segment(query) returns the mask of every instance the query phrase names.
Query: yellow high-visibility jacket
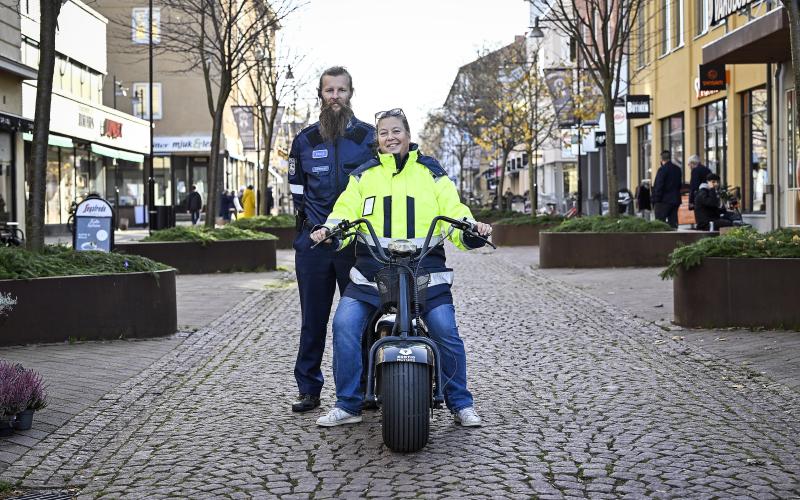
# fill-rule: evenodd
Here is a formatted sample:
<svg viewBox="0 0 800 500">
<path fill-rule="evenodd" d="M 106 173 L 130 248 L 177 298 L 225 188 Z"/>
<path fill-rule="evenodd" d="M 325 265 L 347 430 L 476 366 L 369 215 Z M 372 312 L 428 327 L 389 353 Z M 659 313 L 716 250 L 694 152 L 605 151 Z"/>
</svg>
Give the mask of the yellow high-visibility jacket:
<svg viewBox="0 0 800 500">
<path fill-rule="evenodd" d="M 456 219 L 474 220 L 469 208 L 461 202 L 454 183 L 435 159 L 421 154 L 413 143 L 407 159 L 398 169 L 399 158 L 391 154 L 380 154 L 351 173 L 347 187 L 337 200 L 324 226 L 330 229 L 343 220 L 368 219 L 373 226 L 383 248 L 387 247 L 389 242 L 396 239 L 412 240 L 421 248 L 433 217 L 443 215 Z M 357 261 L 350 274 L 352 284 L 347 289 L 346 295 L 376 304 L 377 290 L 374 283 L 374 275 L 382 265 L 373 259 L 365 247 L 357 244 Z M 452 270 L 446 268 L 444 249 L 440 248 L 431 252 L 421 264 L 432 276 L 428 291 L 428 308 L 432 307 L 431 300 L 447 291 L 444 302 L 451 302 L 449 288 L 452 283 Z M 458 248 L 466 250 L 483 246 L 483 241 L 464 236 L 461 230 L 449 231 L 450 225 L 440 221 L 433 234 L 431 246 L 449 234 L 449 238 Z M 368 242 L 373 242 L 365 226 L 358 229 L 365 235 Z M 352 237 L 338 243 L 339 250 L 348 246 Z"/>
</svg>

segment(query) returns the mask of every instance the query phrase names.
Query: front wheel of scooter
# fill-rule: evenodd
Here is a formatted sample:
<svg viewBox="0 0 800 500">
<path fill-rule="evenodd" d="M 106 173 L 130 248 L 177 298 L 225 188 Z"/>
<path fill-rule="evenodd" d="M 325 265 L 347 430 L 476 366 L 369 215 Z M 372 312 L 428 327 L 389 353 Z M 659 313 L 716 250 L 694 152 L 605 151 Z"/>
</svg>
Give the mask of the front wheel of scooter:
<svg viewBox="0 0 800 500">
<path fill-rule="evenodd" d="M 382 402 L 383 432 L 383 440 L 387 447 L 396 452 L 417 452 L 427 444 L 430 428 L 431 383 L 430 368 L 427 364 L 415 363 L 394 362 L 382 364 L 380 381 Z"/>
</svg>

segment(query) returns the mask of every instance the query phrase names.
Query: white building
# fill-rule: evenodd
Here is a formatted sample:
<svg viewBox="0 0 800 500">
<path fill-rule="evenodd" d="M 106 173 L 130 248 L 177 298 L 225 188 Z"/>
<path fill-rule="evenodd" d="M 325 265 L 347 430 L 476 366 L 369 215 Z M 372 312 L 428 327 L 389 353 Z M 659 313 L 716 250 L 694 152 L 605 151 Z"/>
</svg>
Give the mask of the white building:
<svg viewBox="0 0 800 500">
<path fill-rule="evenodd" d="M 58 25 L 48 153 L 45 223 L 49 230 L 66 224 L 71 203 L 94 191 L 117 207 L 118 217 L 129 219 L 130 223 L 144 222 L 145 184 L 143 164 L 150 147 L 148 122 L 103 105 L 103 87 L 106 76 L 106 18 L 78 0 L 68 0 L 61 8 Z M 20 1 L 21 63 L 38 68 L 39 56 L 39 2 L 35 0 Z M 36 97 L 36 80 L 26 80 L 22 87 L 22 116 L 33 121 Z M 29 164 L 31 134 L 24 134 L 25 165 Z M 17 175 L 17 184 L 22 183 L 24 176 Z M 24 210 L 17 217 L 23 218 Z"/>
</svg>

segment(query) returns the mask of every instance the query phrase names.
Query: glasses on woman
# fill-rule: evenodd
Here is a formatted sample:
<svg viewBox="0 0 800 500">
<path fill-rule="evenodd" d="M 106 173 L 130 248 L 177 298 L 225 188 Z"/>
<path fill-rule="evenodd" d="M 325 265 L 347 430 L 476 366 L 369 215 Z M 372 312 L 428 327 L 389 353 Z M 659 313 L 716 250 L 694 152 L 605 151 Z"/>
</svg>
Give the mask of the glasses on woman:
<svg viewBox="0 0 800 500">
<path fill-rule="evenodd" d="M 380 111 L 375 114 L 375 118 L 376 122 L 387 117 L 405 117 L 404 111 L 400 108 L 396 108 L 386 111 Z"/>
</svg>

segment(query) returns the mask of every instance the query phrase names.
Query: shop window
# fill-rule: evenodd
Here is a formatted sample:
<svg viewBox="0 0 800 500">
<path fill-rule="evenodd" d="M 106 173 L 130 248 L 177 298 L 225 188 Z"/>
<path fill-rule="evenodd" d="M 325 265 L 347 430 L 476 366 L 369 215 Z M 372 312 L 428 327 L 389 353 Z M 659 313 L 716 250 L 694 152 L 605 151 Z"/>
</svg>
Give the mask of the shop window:
<svg viewBox="0 0 800 500">
<path fill-rule="evenodd" d="M 67 223 L 72 202 L 76 200 L 75 182 L 74 155 L 72 148 L 60 148 L 60 175 L 59 188 L 60 210 L 60 217 L 61 223 Z"/>
<path fill-rule="evenodd" d="M 0 131 L 0 222 L 12 220 L 14 210 L 13 203 L 13 195 L 12 171 L 13 165 L 12 144 L 13 136 L 9 133 Z"/>
<path fill-rule="evenodd" d="M 155 183 L 155 205 L 172 205 L 172 190 L 171 171 L 170 167 L 171 163 L 171 158 L 167 156 L 162 157 L 157 157 L 153 158 L 153 176 Z"/>
<path fill-rule="evenodd" d="M 769 181 L 768 176 L 767 162 L 768 154 L 766 130 L 767 96 L 765 88 L 751 90 L 742 94 L 743 138 L 742 142 L 744 150 L 743 154 L 742 185 L 744 190 L 743 197 L 744 209 L 755 212 L 764 212 L 766 208 L 766 199 L 765 188 Z"/>
<path fill-rule="evenodd" d="M 727 185 L 727 102 L 725 98 L 697 108 L 698 140 L 700 151 L 701 160 L 713 172 L 720 176 L 722 185 Z"/>
<path fill-rule="evenodd" d="M 683 170 L 684 166 L 684 119 L 682 113 L 661 120 L 661 149 L 671 152 L 672 161 Z"/>
<path fill-rule="evenodd" d="M 789 90 L 786 97 L 787 105 L 787 173 L 788 177 L 787 181 L 786 200 L 786 225 L 795 226 L 800 225 L 800 168 L 798 168 L 798 161 L 800 161 L 799 146 L 796 135 L 795 113 L 796 108 L 795 95 L 794 90 Z"/>
<path fill-rule="evenodd" d="M 150 106 L 149 91 L 149 82 L 140 82 L 132 84 L 132 114 L 144 120 L 149 120 L 149 110 Z M 162 83 L 153 82 L 153 119 L 158 120 L 162 119 Z"/>
<path fill-rule="evenodd" d="M 60 180 L 60 157 L 59 148 L 54 146 L 49 146 L 47 153 L 45 203 L 45 224 L 61 224 L 60 209 L 59 184 Z"/>
<path fill-rule="evenodd" d="M 120 207 L 129 206 L 144 205 L 144 187 L 143 164 L 120 159 L 117 162 L 118 177 L 120 181 L 119 190 Z"/>
</svg>

